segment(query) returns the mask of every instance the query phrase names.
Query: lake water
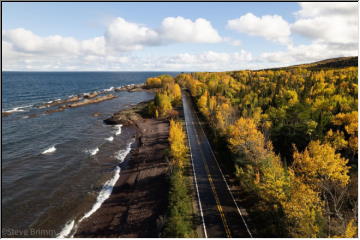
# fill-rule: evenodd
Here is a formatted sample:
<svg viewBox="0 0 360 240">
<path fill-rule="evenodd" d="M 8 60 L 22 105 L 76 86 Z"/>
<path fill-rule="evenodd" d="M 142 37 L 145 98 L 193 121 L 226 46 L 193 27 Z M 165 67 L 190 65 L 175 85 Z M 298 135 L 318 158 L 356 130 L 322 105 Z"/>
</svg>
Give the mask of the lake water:
<svg viewBox="0 0 360 240">
<path fill-rule="evenodd" d="M 153 98 L 153 94 L 145 92 L 113 92 L 111 87 L 117 87 L 132 84 L 143 83 L 147 78 L 163 74 L 165 72 L 2 72 L 2 111 L 12 112 L 10 116 L 2 117 L 2 219 L 3 237 L 53 237 L 59 234 L 65 234 L 74 224 L 95 211 L 108 196 L 114 183 L 121 174 L 121 163 L 129 152 L 134 139 L 135 130 L 128 127 L 103 125 L 103 120 L 115 112 L 143 101 Z M 112 100 L 101 102 L 50 114 L 43 114 L 44 109 L 39 109 L 34 106 L 58 99 L 64 99 L 77 94 L 95 91 L 100 91 L 105 89 L 119 97 Z M 166 73 L 174 76 L 178 73 Z M 101 113 L 96 118 L 94 113 Z M 37 117 L 28 117 L 33 115 Z"/>
</svg>

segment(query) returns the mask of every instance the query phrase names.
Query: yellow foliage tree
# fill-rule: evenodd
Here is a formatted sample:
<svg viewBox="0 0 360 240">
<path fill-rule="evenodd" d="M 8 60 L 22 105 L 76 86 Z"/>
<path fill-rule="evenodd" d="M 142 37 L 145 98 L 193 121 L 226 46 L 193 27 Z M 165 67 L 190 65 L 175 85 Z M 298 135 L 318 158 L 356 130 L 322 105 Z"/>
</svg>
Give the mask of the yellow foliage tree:
<svg viewBox="0 0 360 240">
<path fill-rule="evenodd" d="M 348 160 L 340 156 L 340 154 L 337 154 L 332 146 L 326 143 L 321 145 L 320 141 L 311 141 L 306 149 L 301 153 L 296 150 L 293 155 L 294 159 L 293 168 L 296 174 L 300 176 L 304 181 L 311 185 L 316 189 L 321 185 L 328 181 L 333 182 L 337 182 L 344 186 L 349 183 L 349 174 L 348 176 L 349 168 L 347 165 Z"/>
<path fill-rule="evenodd" d="M 357 153 L 358 149 L 358 111 L 354 111 L 350 113 L 340 113 L 335 116 L 332 121 L 334 125 L 340 126 L 344 127 L 344 129 L 348 135 L 350 135 L 349 139 L 348 140 L 348 147 L 354 156 Z"/>
<path fill-rule="evenodd" d="M 322 211 L 323 205 L 318 193 L 302 182 L 301 179 L 297 178 L 291 170 L 289 170 L 289 174 L 291 179 L 291 186 L 286 199 L 281 199 L 281 204 L 286 218 L 287 226 L 289 233 L 292 237 L 298 238 L 302 238 L 306 237 L 311 238 L 317 237 L 320 230 L 318 218 L 322 216 Z"/>
<path fill-rule="evenodd" d="M 207 107 L 208 103 L 208 93 L 206 90 L 200 98 L 199 97 L 198 104 L 199 109 L 208 119 L 209 115 L 208 106 Z"/>
<path fill-rule="evenodd" d="M 179 84 L 176 83 L 173 85 L 172 96 L 175 101 L 180 101 L 181 99 L 181 89 L 179 85 Z"/>
<path fill-rule="evenodd" d="M 351 219 L 347 225 L 345 231 L 344 236 L 342 237 L 347 238 L 353 238 L 357 236 L 357 225 L 354 219 Z"/>
<path fill-rule="evenodd" d="M 346 131 L 349 135 L 353 135 L 357 133 L 358 129 L 358 112 L 356 111 L 354 111 L 350 113 L 340 113 L 338 114 L 334 117 L 332 122 L 336 125 L 341 126 L 343 125 Z"/>
<path fill-rule="evenodd" d="M 340 150 L 348 146 L 348 141 L 345 140 L 345 137 L 343 132 L 338 130 L 334 132 L 331 128 L 327 133 L 325 137 L 325 141 L 331 144 L 336 150 Z"/>
<path fill-rule="evenodd" d="M 334 238 L 353 238 L 357 237 L 357 225 L 355 219 L 351 219 L 347 224 L 344 233 L 341 235 L 336 235 L 332 237 Z"/>
<path fill-rule="evenodd" d="M 161 79 L 156 77 L 150 77 L 152 78 L 148 78 L 146 81 L 146 86 L 151 87 L 157 87 L 155 88 L 161 87 Z"/>
<path fill-rule="evenodd" d="M 184 166 L 187 150 L 185 139 L 185 133 L 182 126 L 181 122 L 177 122 L 173 120 L 170 120 L 169 138 L 170 146 L 170 151 L 172 158 L 174 164 L 175 164 L 182 169 Z"/>
<path fill-rule="evenodd" d="M 155 105 L 157 106 L 159 115 L 163 117 L 163 116 L 167 116 L 172 109 L 171 101 L 170 97 L 166 94 L 161 93 L 157 93 L 155 97 Z"/>
<path fill-rule="evenodd" d="M 244 157 L 247 161 L 254 162 L 254 160 L 257 164 L 258 160 L 263 158 L 265 146 L 264 138 L 261 132 L 257 128 L 255 123 L 252 119 L 248 118 L 241 118 L 236 121 L 234 125 L 231 125 L 228 129 L 228 141 L 230 149 L 234 152 Z"/>
<path fill-rule="evenodd" d="M 265 200 L 270 203 L 275 203 L 273 204 L 280 203 L 286 201 L 287 195 L 287 191 L 290 187 L 292 183 L 291 180 L 282 165 L 280 158 L 273 153 L 269 151 L 265 160 L 267 162 L 264 162 L 261 169 L 262 171 L 262 180 L 259 185 L 260 191 L 260 196 Z"/>
</svg>

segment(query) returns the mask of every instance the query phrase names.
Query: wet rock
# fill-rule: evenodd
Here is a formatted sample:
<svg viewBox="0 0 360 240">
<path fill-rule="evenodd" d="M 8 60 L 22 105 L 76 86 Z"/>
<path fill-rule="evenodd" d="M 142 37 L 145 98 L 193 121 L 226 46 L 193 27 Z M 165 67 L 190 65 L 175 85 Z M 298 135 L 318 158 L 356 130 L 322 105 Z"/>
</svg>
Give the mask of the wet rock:
<svg viewBox="0 0 360 240">
<path fill-rule="evenodd" d="M 101 92 L 96 92 L 96 91 L 91 93 L 85 94 L 82 96 L 86 99 L 90 99 L 95 97 L 99 95 Z"/>
<path fill-rule="evenodd" d="M 59 108 L 47 110 L 43 113 L 47 114 L 51 114 L 51 113 L 64 111 L 66 108 L 62 107 L 59 107 Z"/>
<path fill-rule="evenodd" d="M 73 102 L 79 101 L 83 98 L 79 95 L 75 96 L 73 96 L 67 99 L 61 100 L 56 100 L 49 103 L 43 104 L 39 106 L 36 107 L 40 109 L 43 108 L 47 108 L 59 105 L 61 104 Z"/>
<path fill-rule="evenodd" d="M 108 94 L 110 95 L 100 96 L 96 98 L 90 99 L 86 99 L 82 101 L 67 105 L 67 107 L 71 108 L 78 107 L 86 105 L 100 102 L 108 100 L 115 98 L 117 97 L 112 94 Z"/>
<path fill-rule="evenodd" d="M 66 100 L 66 102 L 73 102 L 81 100 L 81 96 L 74 96 Z"/>
<path fill-rule="evenodd" d="M 144 91 L 144 86 L 146 85 L 142 84 L 131 84 L 129 85 L 124 86 L 122 87 L 116 88 L 113 90 L 118 91 L 127 91 L 131 92 L 140 91 Z"/>
<path fill-rule="evenodd" d="M 141 114 L 141 113 L 148 104 L 149 100 L 138 104 L 128 109 L 123 110 L 116 113 L 111 116 L 111 117 L 104 120 L 102 121 L 106 124 L 111 125 L 123 124 L 121 125 L 129 125 L 133 124 L 140 119 L 142 119 Z"/>
<path fill-rule="evenodd" d="M 2 112 L 2 117 L 4 117 L 8 116 L 12 114 L 12 112 Z"/>
</svg>

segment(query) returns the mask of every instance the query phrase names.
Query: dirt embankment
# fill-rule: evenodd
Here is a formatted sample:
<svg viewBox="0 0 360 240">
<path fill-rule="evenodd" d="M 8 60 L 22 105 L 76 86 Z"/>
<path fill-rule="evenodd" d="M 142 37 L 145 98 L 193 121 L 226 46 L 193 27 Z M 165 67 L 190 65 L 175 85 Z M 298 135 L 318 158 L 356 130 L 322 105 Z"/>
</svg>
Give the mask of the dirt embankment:
<svg viewBox="0 0 360 240">
<path fill-rule="evenodd" d="M 126 159 L 127 165 L 122 167 L 119 180 L 114 187 L 110 198 L 106 200 L 99 210 L 90 217 L 82 222 L 79 227 L 75 237 L 158 237 L 162 227 L 164 216 L 166 212 L 168 189 L 167 173 L 168 171 L 168 163 L 166 159 L 166 151 L 168 147 L 168 132 L 169 126 L 168 121 L 142 117 L 140 113 L 146 105 L 146 103 L 142 103 L 131 109 L 123 111 L 115 114 L 105 122 L 109 124 L 117 124 L 132 125 L 137 128 L 137 143 L 133 145 L 133 149 Z"/>
</svg>

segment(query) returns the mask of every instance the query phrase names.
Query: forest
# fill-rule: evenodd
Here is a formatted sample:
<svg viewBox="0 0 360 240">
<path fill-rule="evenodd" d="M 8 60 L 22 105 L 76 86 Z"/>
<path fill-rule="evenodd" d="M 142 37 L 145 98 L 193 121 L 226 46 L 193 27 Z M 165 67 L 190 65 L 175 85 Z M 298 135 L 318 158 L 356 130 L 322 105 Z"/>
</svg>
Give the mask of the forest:
<svg viewBox="0 0 360 240">
<path fill-rule="evenodd" d="M 261 237 L 357 237 L 357 207 L 358 111 L 358 66 L 342 58 L 341 61 L 328 61 L 319 65 L 313 64 L 266 70 L 249 70 L 226 72 L 205 72 L 183 73 L 173 78 L 167 75 L 148 79 L 146 85 L 161 88 L 149 110 L 155 117 L 164 116 L 174 117 L 178 114 L 172 109 L 181 99 L 181 88 L 189 90 L 200 113 L 209 126 L 208 133 L 216 152 L 222 152 L 221 165 L 229 167 L 245 195 L 251 196 L 253 203 L 249 212 L 254 224 L 262 223 L 257 233 Z M 351 62 L 356 62 L 352 57 Z"/>
</svg>

